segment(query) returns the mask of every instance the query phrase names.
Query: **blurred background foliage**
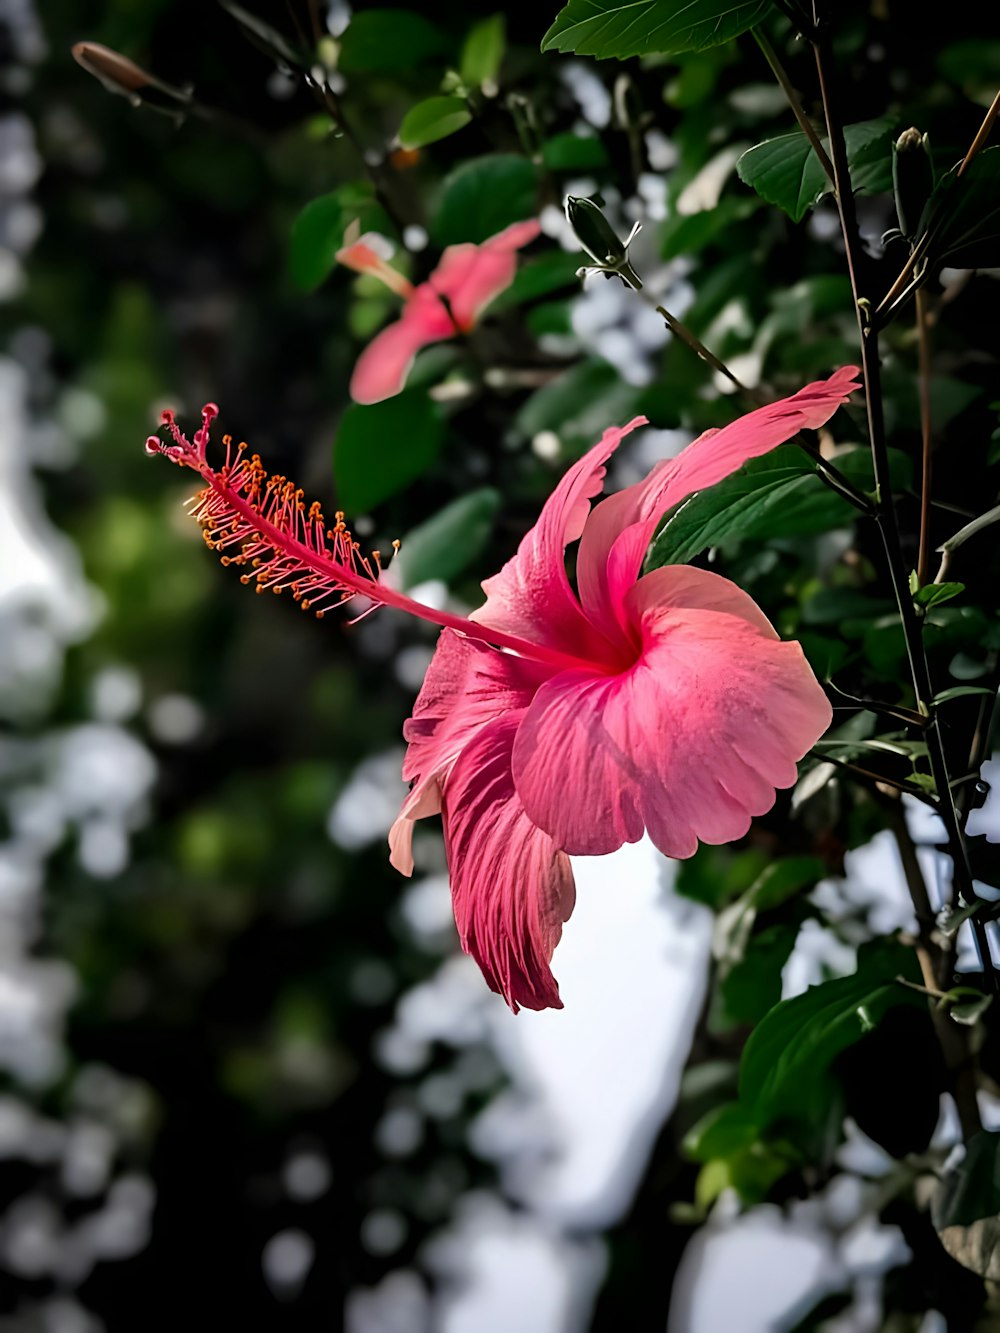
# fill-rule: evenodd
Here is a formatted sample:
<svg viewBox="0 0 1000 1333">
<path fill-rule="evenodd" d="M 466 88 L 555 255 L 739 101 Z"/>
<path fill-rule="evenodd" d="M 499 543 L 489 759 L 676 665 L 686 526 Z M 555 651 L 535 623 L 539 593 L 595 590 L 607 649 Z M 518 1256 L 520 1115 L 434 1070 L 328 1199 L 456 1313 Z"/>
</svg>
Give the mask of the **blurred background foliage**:
<svg viewBox="0 0 1000 1333">
<path fill-rule="evenodd" d="M 61 610 L 15 607 L 7 644 L 48 633 L 55 662 L 3 673 L 1 763 L 8 858 L 27 874 L 6 952 L 35 1005 L 22 1037 L 3 1044 L 4 1124 L 22 1127 L 0 1165 L 4 1198 L 0 1295 L 9 1330 L 175 1328 L 181 1320 L 293 1329 L 339 1326 L 347 1294 L 406 1268 L 434 1286 L 424 1249 L 470 1189 L 496 1186 L 494 1167 L 470 1148 L 469 1127 L 506 1078 L 483 1021 L 460 1040 L 402 1032 L 396 1008 L 458 948 L 445 910 L 424 911 L 388 865 L 383 834 L 400 796 L 401 733 L 434 638 L 386 612 L 350 629 L 248 592 L 211 562 L 181 507 L 188 481 L 144 456 L 141 444 L 167 403 L 192 422 L 203 400 L 221 404 L 222 425 L 319 498 L 344 504 L 366 544 L 404 539 L 396 577 L 468 606 L 532 522 L 558 474 L 608 426 L 645 412 L 655 429 L 616 465 L 619 483 L 746 407 L 643 303 L 651 290 L 750 385 L 780 395 L 857 358 L 854 314 L 831 202 L 772 208 L 736 174 L 740 153 L 795 126 L 757 46 L 746 36 L 702 52 L 603 63 L 538 50 L 551 14 L 438 3 L 400 10 L 184 0 L 48 0 L 39 13 L 13 2 L 1 18 L 5 49 L 5 347 L 12 481 L 29 466 L 45 493 L 32 532 L 51 546 L 50 520 L 80 556 L 58 546 Z M 792 1126 L 736 1101 L 736 1061 L 748 1032 L 782 996 L 780 971 L 808 926 L 851 948 L 876 934 L 877 904 L 817 901 L 813 891 L 886 824 L 886 799 L 824 766 L 811 800 L 782 801 L 738 849 L 707 849 L 682 868 L 679 892 L 716 909 L 742 904 L 738 944 L 718 961 L 681 1102 L 664 1127 L 632 1206 L 609 1235 L 606 1285 L 578 1326 L 663 1328 L 679 1256 L 720 1190 L 790 1199 L 830 1181 L 843 1110 L 895 1157 L 928 1147 L 943 1077 L 924 1008 L 903 1009 L 852 1052 L 823 1048 Z M 665 532 L 659 559 L 704 561 L 736 580 L 847 694 L 906 704 L 904 653 L 873 531 L 817 481 L 810 461 L 788 445 L 717 502 L 735 521 L 693 508 Z M 911 123 L 927 132 L 941 170 L 962 157 L 1000 77 L 1000 42 L 981 5 L 951 4 L 935 39 L 891 4 L 841 5 L 834 44 L 851 122 L 875 122 L 876 168 L 858 205 L 873 269 L 887 288 L 901 261 L 891 194 L 891 141 Z M 390 292 L 335 265 L 334 254 L 354 217 L 394 239 L 402 269 L 422 281 L 448 243 L 479 241 L 530 215 L 544 223 L 513 284 L 470 337 L 422 352 L 403 396 L 371 409 L 349 405 L 346 386 L 358 352 L 398 307 Z M 935 545 L 997 498 L 995 278 L 963 271 L 934 282 Z M 981 1287 L 938 1248 L 909 1176 L 881 1205 L 910 1246 L 885 1283 L 882 1327 L 908 1328 L 933 1307 L 964 1328 L 982 1302 Z M 999 647 L 996 544 L 989 531 L 955 555 L 963 596 L 929 613 L 927 638 L 939 687 L 990 680 Z M 908 311 L 885 337 L 888 426 L 905 530 L 916 533 L 919 440 L 915 337 Z M 643 222 L 632 253 L 645 293 L 574 274 L 583 259 L 561 215 L 566 193 L 600 198 L 620 234 Z M 73 43 L 103 42 L 168 84 L 134 107 L 72 61 Z M 857 410 L 839 415 L 822 445 L 862 489 L 872 486 Z M 810 111 L 817 109 L 809 52 L 776 10 L 765 23 Z M 868 759 L 879 774 L 920 787 L 921 757 L 905 746 Z M 981 708 L 977 696 L 951 703 L 948 735 L 958 757 Z M 859 747 L 887 728 L 844 698 L 838 720 Z M 444 858 L 435 832 L 417 843 L 422 871 L 440 877 Z M 848 1278 L 810 1323 L 851 1304 Z M 330 85 L 323 96 L 305 78 L 318 53 Z"/>
</svg>

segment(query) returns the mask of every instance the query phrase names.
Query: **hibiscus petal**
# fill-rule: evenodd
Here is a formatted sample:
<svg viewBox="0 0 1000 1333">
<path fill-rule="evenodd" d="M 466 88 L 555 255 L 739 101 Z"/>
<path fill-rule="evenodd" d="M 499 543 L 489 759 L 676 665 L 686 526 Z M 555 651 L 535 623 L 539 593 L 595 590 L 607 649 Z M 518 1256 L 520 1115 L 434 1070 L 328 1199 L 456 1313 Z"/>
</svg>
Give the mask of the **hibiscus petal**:
<svg viewBox="0 0 1000 1333">
<path fill-rule="evenodd" d="M 419 301 L 410 303 L 401 318 L 378 333 L 363 351 L 354 368 L 349 388 L 350 397 L 359 404 L 370 405 L 396 395 L 402 390 L 417 353 L 422 347 L 454 336 L 455 329 L 443 307 L 436 300 L 430 303 Z"/>
<path fill-rule="evenodd" d="M 471 329 L 477 322 L 481 313 L 491 301 L 511 284 L 516 273 L 517 259 L 514 251 L 492 250 L 470 245 L 451 247 L 444 252 L 441 263 L 429 280 L 433 289 L 447 298 L 456 322 L 464 330 Z"/>
<path fill-rule="evenodd" d="M 541 225 L 535 218 L 511 224 L 506 228 L 488 239 L 482 243 L 482 248 L 489 250 L 515 250 L 520 249 L 529 244 L 541 234 Z"/>
<path fill-rule="evenodd" d="M 607 639 L 584 615 L 566 574 L 565 547 L 580 536 L 591 512 L 590 502 L 603 488 L 606 461 L 626 435 L 647 420 L 638 416 L 624 427 L 606 430 L 600 441 L 566 472 L 547 500 L 536 523 L 521 542 L 516 553 L 497 574 L 481 584 L 488 600 L 470 617 L 475 621 L 563 651 L 604 660 L 610 651 Z"/>
<path fill-rule="evenodd" d="M 812 383 L 790 397 L 750 412 L 722 429 L 706 432 L 677 456 L 656 466 L 645 480 L 610 497 L 595 508 L 583 531 L 577 565 L 578 586 L 583 607 L 594 618 L 608 618 L 609 612 L 622 622 L 622 600 L 635 581 L 659 518 L 690 494 L 719 482 L 747 462 L 784 443 L 804 428 L 814 429 L 826 422 L 857 387 L 857 367 L 844 367 L 826 380 Z"/>
<path fill-rule="evenodd" d="M 463 748 L 480 729 L 509 711 L 523 711 L 549 672 L 534 663 L 497 650 L 445 628 L 442 632 L 411 715 L 402 731 L 409 744 L 401 776 L 413 785 L 389 834 L 391 864 L 403 874 L 411 875 L 413 866 L 411 850 L 413 822 L 441 811 L 439 785 Z"/>
<path fill-rule="evenodd" d="M 511 750 L 520 714 L 513 712 L 480 730 L 462 751 L 443 784 L 444 827 L 455 915 L 463 948 L 475 958 L 492 990 L 502 995 L 515 1013 L 521 1006 L 532 1009 L 562 1008 L 558 987 L 548 964 L 575 902 L 575 890 L 569 858 L 555 848 L 551 838 L 528 821 L 517 795 L 511 772 Z"/>
<path fill-rule="evenodd" d="M 644 827 L 665 855 L 690 857 L 699 842 L 724 843 L 746 834 L 752 816 L 764 813 L 774 802 L 776 789 L 794 784 L 797 762 L 829 725 L 832 711 L 798 644 L 780 642 L 752 600 L 724 578 L 686 567 L 667 567 L 644 577 L 626 597 L 625 606 L 640 649 L 635 665 L 613 676 L 570 670 L 541 685 L 518 730 L 512 761 L 516 787 L 530 820 L 552 835 L 555 845 L 571 854 L 603 854 L 640 837 Z"/>
</svg>

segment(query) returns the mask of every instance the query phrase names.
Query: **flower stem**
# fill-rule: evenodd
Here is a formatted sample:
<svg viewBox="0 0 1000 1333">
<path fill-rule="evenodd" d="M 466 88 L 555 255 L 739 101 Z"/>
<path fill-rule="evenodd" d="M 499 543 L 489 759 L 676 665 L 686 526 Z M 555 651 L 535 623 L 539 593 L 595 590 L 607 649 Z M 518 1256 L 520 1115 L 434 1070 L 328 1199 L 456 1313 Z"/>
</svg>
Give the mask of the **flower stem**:
<svg viewBox="0 0 1000 1333">
<path fill-rule="evenodd" d="M 812 0 L 817 34 L 813 44 L 833 167 L 836 199 L 859 329 L 870 445 L 876 486 L 876 519 L 904 635 L 917 709 L 932 719 L 923 734 L 937 791 L 939 813 L 944 823 L 953 862 L 953 891 L 969 904 L 977 902 L 964 834 L 955 803 L 940 727 L 932 702 L 933 696 L 929 667 L 923 645 L 921 625 L 910 593 L 892 490 L 883 414 L 877 326 L 872 323 L 860 279 L 862 253 L 842 127 L 834 112 L 831 84 L 829 48 L 817 10 L 818 0 Z M 996 990 L 1000 975 L 994 970 L 983 923 L 972 917 L 971 923 L 989 984 Z"/>
</svg>

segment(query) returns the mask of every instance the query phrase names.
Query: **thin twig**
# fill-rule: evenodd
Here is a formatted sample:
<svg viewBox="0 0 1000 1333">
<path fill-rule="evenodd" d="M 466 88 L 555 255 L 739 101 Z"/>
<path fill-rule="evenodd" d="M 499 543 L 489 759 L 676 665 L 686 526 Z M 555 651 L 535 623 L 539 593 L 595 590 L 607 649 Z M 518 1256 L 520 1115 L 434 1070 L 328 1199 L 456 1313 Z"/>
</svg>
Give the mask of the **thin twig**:
<svg viewBox="0 0 1000 1333">
<path fill-rule="evenodd" d="M 920 522 L 917 573 L 919 586 L 923 586 L 927 578 L 930 556 L 930 519 L 932 476 L 932 422 L 930 389 L 931 355 L 928 303 L 926 293 L 918 288 L 915 301 L 918 350 L 918 380 L 920 411 L 922 455 Z"/>
<path fill-rule="evenodd" d="M 792 84 L 784 67 L 759 24 L 752 31 L 760 49 L 785 94 L 792 112 L 809 142 L 830 182 L 834 181 L 833 165 L 813 125 L 805 113 L 798 95 Z"/>
</svg>

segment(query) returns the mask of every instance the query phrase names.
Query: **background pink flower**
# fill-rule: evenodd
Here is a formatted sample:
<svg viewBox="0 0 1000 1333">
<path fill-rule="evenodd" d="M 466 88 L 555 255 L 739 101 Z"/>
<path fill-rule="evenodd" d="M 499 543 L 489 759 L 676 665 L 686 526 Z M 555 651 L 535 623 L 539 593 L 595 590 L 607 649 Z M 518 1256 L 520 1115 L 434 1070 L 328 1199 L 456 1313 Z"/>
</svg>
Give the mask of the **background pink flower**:
<svg viewBox="0 0 1000 1333">
<path fill-rule="evenodd" d="M 536 220 L 517 222 L 479 245 L 468 243 L 446 247 L 440 262 L 427 281 L 415 287 L 376 253 L 371 241 L 363 236 L 338 252 L 337 261 L 355 270 L 377 277 L 406 300 L 400 319 L 382 330 L 365 349 L 355 367 L 348 391 L 357 403 L 372 404 L 401 392 L 417 352 L 424 346 L 470 331 L 490 302 L 510 285 L 516 272 L 516 251 L 534 240 L 541 230 Z"/>
<path fill-rule="evenodd" d="M 819 427 L 857 386 L 852 367 L 701 438 L 639 483 L 590 508 L 603 485 L 606 460 L 642 418 L 611 431 L 563 477 L 513 558 L 483 585 L 487 601 L 473 616 L 475 638 L 445 628 L 405 732 L 409 747 L 402 775 L 413 785 L 390 835 L 393 864 L 411 874 L 413 821 L 442 813 L 456 919 L 463 945 L 513 1009 L 561 1006 L 549 960 L 575 901 L 569 854 L 603 854 L 648 833 L 661 852 L 674 857 L 690 857 L 700 841 L 720 844 L 740 837 L 796 778 L 796 764 L 830 724 L 831 708 L 797 643 L 782 642 L 752 599 L 724 577 L 682 565 L 638 575 L 658 520 L 675 504 L 805 429 Z M 526 652 L 499 651 L 488 645 L 490 631 L 523 641 Z M 567 577 L 564 549 L 579 538 L 576 590 Z"/>
</svg>

